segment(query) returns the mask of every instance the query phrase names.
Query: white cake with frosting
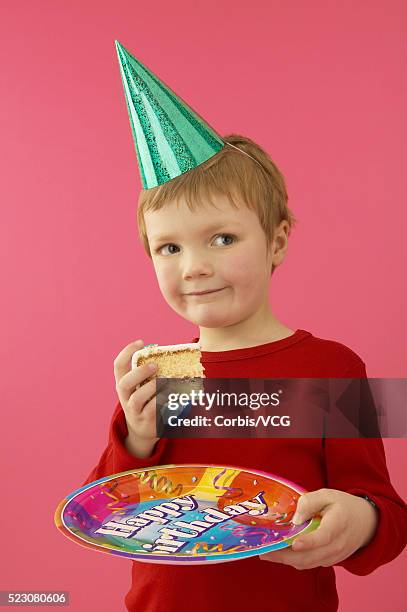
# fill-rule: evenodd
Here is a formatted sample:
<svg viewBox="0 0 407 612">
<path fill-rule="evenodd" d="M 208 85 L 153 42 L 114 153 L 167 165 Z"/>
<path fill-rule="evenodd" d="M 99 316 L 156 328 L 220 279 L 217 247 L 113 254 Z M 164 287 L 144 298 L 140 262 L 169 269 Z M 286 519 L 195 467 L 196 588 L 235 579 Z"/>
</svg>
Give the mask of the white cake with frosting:
<svg viewBox="0 0 407 612">
<path fill-rule="evenodd" d="M 133 354 L 132 359 L 132 369 L 150 362 L 154 362 L 158 367 L 152 376 L 144 382 L 146 382 L 155 376 L 159 378 L 178 378 L 182 379 L 205 378 L 204 369 L 201 363 L 201 346 L 199 342 L 194 343 L 161 346 L 156 344 L 147 345 Z"/>
</svg>

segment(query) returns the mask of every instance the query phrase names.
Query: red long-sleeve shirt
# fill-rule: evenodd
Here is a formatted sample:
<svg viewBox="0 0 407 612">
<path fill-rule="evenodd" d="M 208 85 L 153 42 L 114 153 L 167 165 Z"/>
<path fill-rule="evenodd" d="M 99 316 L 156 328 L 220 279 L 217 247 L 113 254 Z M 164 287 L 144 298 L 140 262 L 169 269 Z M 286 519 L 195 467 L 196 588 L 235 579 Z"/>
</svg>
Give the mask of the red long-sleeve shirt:
<svg viewBox="0 0 407 612">
<path fill-rule="evenodd" d="M 274 473 L 299 484 L 309 491 L 325 488 L 337 489 L 356 495 L 367 495 L 376 503 L 379 513 L 378 527 L 372 541 L 338 564 L 355 575 L 365 575 L 396 557 L 407 543 L 407 507 L 390 482 L 382 440 L 378 438 L 362 439 L 267 439 L 263 438 L 229 439 L 202 438 L 160 439 L 149 458 L 139 459 L 128 453 L 123 443 L 128 432 L 123 410 L 118 402 L 111 422 L 108 445 L 99 462 L 84 484 L 108 475 L 149 466 L 186 463 L 232 465 Z M 127 609 L 133 612 L 183 612 L 190 609 L 196 612 L 223 612 L 228 609 L 238 612 L 250 609 L 275 610 L 286 612 L 325 612 L 338 610 L 338 600 L 333 567 L 320 567 L 301 571 L 284 564 L 260 560 L 258 556 L 226 563 L 191 566 L 165 565 L 132 561 L 132 586 L 125 598 Z M 352 350 L 337 342 L 317 338 L 305 330 L 297 330 L 291 337 L 254 347 L 218 352 L 202 352 L 202 361 L 207 378 L 348 378 L 367 377 L 364 362 Z"/>
</svg>

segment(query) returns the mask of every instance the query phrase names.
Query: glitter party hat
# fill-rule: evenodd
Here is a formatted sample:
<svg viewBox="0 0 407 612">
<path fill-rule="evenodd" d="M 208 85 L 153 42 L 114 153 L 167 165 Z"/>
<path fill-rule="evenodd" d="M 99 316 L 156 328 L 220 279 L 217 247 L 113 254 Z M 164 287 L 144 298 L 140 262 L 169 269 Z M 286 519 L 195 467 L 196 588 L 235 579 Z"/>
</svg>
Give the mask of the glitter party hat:
<svg viewBox="0 0 407 612">
<path fill-rule="evenodd" d="M 136 149 L 143 189 L 148 189 L 158 186 L 196 167 L 210 158 L 223 148 L 225 143 L 222 139 L 206 122 L 144 65 L 133 56 L 117 41 L 115 41 L 131 126 Z"/>
</svg>

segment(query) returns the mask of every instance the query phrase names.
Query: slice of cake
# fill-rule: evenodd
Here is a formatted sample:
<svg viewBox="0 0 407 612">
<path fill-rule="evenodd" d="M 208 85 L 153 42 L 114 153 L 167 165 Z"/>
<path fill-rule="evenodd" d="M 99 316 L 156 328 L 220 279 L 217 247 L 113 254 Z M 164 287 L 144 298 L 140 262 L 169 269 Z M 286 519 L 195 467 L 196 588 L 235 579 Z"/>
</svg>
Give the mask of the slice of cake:
<svg viewBox="0 0 407 612">
<path fill-rule="evenodd" d="M 191 395 L 193 390 L 199 393 L 204 387 L 204 369 L 200 361 L 201 357 L 200 342 L 195 343 L 161 346 L 154 344 L 147 345 L 133 354 L 132 359 L 132 369 L 150 362 L 156 363 L 158 367 L 156 371 L 140 384 L 143 385 L 155 378 L 162 378 L 175 379 L 167 382 L 166 390 L 162 389 L 157 393 L 158 408 L 163 417 L 165 424 L 168 417 L 167 404 L 169 393 L 178 395 L 185 394 Z M 189 414 L 190 402 L 181 404 L 176 408 L 176 412 L 171 407 L 171 415 Z"/>
<path fill-rule="evenodd" d="M 197 377 L 204 378 L 204 370 L 200 361 L 201 357 L 200 342 L 195 343 L 162 346 L 155 344 L 150 344 L 135 352 L 132 357 L 132 369 L 150 362 L 156 363 L 158 367 L 155 373 L 156 377 L 181 378 L 193 378 Z"/>
<path fill-rule="evenodd" d="M 201 347 L 199 342 L 195 343 L 162 346 L 155 344 L 150 344 L 135 352 L 132 357 L 132 369 L 150 362 L 156 363 L 158 367 L 155 373 L 143 382 L 147 382 L 154 377 L 163 378 L 173 378 L 184 379 L 205 378 L 204 369 L 201 363 Z"/>
</svg>

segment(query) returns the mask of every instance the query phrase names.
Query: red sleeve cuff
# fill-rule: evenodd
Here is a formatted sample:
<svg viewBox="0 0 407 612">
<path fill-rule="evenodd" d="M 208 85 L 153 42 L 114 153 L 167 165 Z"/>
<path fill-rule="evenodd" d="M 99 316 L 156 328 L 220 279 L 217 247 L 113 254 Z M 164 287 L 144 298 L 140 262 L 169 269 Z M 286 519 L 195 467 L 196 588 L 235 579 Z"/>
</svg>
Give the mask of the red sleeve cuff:
<svg viewBox="0 0 407 612">
<path fill-rule="evenodd" d="M 345 492 L 355 495 L 362 496 L 367 495 L 376 505 L 379 516 L 376 531 L 370 542 L 367 545 L 360 548 L 347 558 L 334 565 L 343 567 L 348 571 L 353 574 L 361 576 L 368 575 L 380 566 L 392 560 L 402 551 L 406 544 L 407 513 L 400 506 L 396 505 L 391 501 L 375 495 L 369 491 L 360 489 L 350 489 Z M 389 504 L 395 509 L 394 514 Z"/>
<path fill-rule="evenodd" d="M 113 416 L 110 429 L 110 440 L 112 447 L 112 458 L 114 473 L 118 473 L 134 469 L 146 467 L 151 467 L 162 463 L 162 456 L 169 440 L 165 438 L 160 438 L 155 445 L 152 453 L 149 457 L 143 458 L 139 458 L 129 453 L 125 446 L 124 441 L 128 434 L 128 429 L 123 410 L 119 402 Z"/>
</svg>

